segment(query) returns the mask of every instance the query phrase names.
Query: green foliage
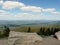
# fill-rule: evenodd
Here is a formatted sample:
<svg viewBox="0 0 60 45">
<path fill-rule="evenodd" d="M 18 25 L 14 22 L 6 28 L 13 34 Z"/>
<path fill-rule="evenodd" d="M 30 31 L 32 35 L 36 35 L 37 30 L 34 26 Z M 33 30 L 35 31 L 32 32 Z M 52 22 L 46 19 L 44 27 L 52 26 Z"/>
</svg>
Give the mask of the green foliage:
<svg viewBox="0 0 60 45">
<path fill-rule="evenodd" d="M 43 35 L 44 33 L 44 28 L 41 27 L 39 31 L 38 32 L 39 35 Z"/>
<path fill-rule="evenodd" d="M 12 30 L 19 32 L 35 32 L 39 35 L 43 35 L 48 36 L 53 35 L 58 31 L 60 31 L 60 27 L 56 27 L 52 26 L 53 27 L 48 26 L 50 27 L 46 26 L 48 27 L 42 26 L 44 27 L 34 26 L 22 26 L 15 28 Z"/>
<path fill-rule="evenodd" d="M 9 35 L 10 29 L 6 26 L 4 26 L 5 30 L 4 28 L 3 35 L 8 37 Z"/>
<path fill-rule="evenodd" d="M 29 27 L 27 32 L 31 32 L 31 28 Z"/>
<path fill-rule="evenodd" d="M 46 34 L 47 36 L 51 35 L 50 28 L 47 28 Z"/>
<path fill-rule="evenodd" d="M 39 31 L 36 33 L 39 35 L 45 35 L 46 36 L 53 35 L 57 32 L 60 31 L 60 29 L 58 28 L 51 28 L 41 27 Z"/>
<path fill-rule="evenodd" d="M 0 30 L 0 34 L 1 36 L 1 32 Z"/>
<path fill-rule="evenodd" d="M 2 33 L 2 31 L 0 31 L 0 38 L 5 38 L 5 37 Z"/>
</svg>

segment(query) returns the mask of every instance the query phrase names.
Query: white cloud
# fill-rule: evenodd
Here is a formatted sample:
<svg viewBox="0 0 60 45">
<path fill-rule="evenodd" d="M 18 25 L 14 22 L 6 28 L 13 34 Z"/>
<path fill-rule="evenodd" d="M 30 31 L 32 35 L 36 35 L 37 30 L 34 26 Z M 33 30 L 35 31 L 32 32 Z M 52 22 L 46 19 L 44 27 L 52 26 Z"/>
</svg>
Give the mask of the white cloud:
<svg viewBox="0 0 60 45">
<path fill-rule="evenodd" d="M 38 14 L 34 14 L 36 15 L 25 13 L 20 13 L 22 14 L 13 15 L 15 16 L 11 15 L 0 15 L 0 19 L 7 20 L 60 20 L 60 16 L 58 15 L 48 15 Z"/>
<path fill-rule="evenodd" d="M 11 9 L 9 10 L 16 8 L 17 7 L 21 9 L 21 10 L 28 11 L 37 12 L 41 12 L 41 8 L 40 7 L 32 6 L 25 6 L 25 4 L 20 2 L 12 1 L 7 1 L 3 3 L 3 9 Z"/>
<path fill-rule="evenodd" d="M 7 1 L 3 2 L 4 1 L 0 2 L 0 4 L 4 4 L 2 5 L 3 9 L 4 9 L 8 10 L 6 9 L 10 10 L 13 9 L 17 7 L 24 11 L 28 11 L 37 12 L 43 12 L 41 13 L 45 12 L 50 13 L 55 15 L 48 15 L 38 14 L 34 14 L 24 13 L 15 15 L 11 15 L 10 13 L 3 10 L 0 10 L 0 19 L 7 20 L 60 20 L 60 12 L 57 12 L 55 8 L 47 8 L 45 9 L 40 7 L 34 6 L 27 6 L 23 3 L 14 1 Z"/>
<path fill-rule="evenodd" d="M 60 12 L 57 12 L 55 8 L 49 8 L 45 9 L 42 9 L 43 13 L 44 12 L 50 13 L 56 15 L 60 15 Z"/>
<path fill-rule="evenodd" d="M 3 3 L 3 9 L 12 9 L 17 7 L 21 7 L 20 8 L 25 6 L 23 3 L 14 1 L 7 1 Z"/>
<path fill-rule="evenodd" d="M 57 10 L 54 8 L 48 8 L 46 9 L 42 9 L 43 12 L 53 12 Z"/>
<path fill-rule="evenodd" d="M 7 10 L 8 8 L 9 10 L 13 9 L 17 7 L 24 11 L 28 11 L 37 12 L 45 12 L 55 14 L 59 14 L 59 12 L 57 12 L 55 8 L 47 8 L 45 9 L 40 7 L 34 6 L 27 6 L 23 3 L 15 1 L 7 1 L 3 2 L 2 0 L 0 2 L 1 5 L 3 3 L 2 7 L 4 7 L 2 8 Z"/>
<path fill-rule="evenodd" d="M 0 19 L 7 20 L 40 20 L 42 18 L 39 18 L 43 15 L 39 14 L 41 15 L 36 15 L 25 13 L 19 13 L 21 14 L 13 15 L 0 15 Z"/>
<path fill-rule="evenodd" d="M 41 12 L 42 11 L 40 7 L 32 6 L 24 6 L 26 7 L 22 7 L 21 10 L 28 11 L 37 12 Z"/>
<path fill-rule="evenodd" d="M 60 15 L 60 12 L 50 12 L 55 15 Z"/>
<path fill-rule="evenodd" d="M 0 10 L 0 15 L 9 15 L 9 12 L 3 11 L 5 10 Z"/>
<path fill-rule="evenodd" d="M 4 4 L 3 3 L 3 0 L 0 0 L 0 5 Z"/>
</svg>

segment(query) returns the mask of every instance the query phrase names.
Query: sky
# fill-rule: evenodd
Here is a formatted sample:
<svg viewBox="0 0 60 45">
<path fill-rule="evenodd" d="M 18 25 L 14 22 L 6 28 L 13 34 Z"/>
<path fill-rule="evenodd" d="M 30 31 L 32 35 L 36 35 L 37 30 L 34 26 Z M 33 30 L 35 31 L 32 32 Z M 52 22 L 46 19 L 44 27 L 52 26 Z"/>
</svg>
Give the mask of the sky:
<svg viewBox="0 0 60 45">
<path fill-rule="evenodd" d="M 0 0 L 0 20 L 60 20 L 60 0 Z"/>
</svg>

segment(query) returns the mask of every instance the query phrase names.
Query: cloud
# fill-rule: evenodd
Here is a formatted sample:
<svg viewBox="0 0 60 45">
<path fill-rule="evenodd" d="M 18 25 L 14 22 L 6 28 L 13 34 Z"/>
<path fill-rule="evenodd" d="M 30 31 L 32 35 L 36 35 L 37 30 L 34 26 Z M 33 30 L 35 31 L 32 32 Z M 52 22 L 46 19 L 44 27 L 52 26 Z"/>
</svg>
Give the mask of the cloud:
<svg viewBox="0 0 60 45">
<path fill-rule="evenodd" d="M 14 15 L 0 15 L 0 19 L 7 20 L 60 20 L 60 16 L 58 15 L 50 15 L 38 14 L 32 15 L 34 14 L 25 13 L 21 13 L 19 14 L 12 16 Z"/>
<path fill-rule="evenodd" d="M 37 7 L 37 6 L 28 6 L 23 3 L 20 2 L 16 2 L 16 1 L 5 1 L 4 3 L 3 1 L 0 1 L 0 5 L 2 5 L 2 8 L 6 10 L 11 10 L 15 8 L 19 8 L 19 9 L 24 11 L 40 12 L 40 13 L 47 12 L 47 13 L 51 13 L 52 15 L 44 15 L 44 14 L 29 14 L 29 13 L 20 13 L 15 15 L 14 14 L 10 14 L 10 13 L 3 10 L 0 10 L 0 21 L 2 18 L 3 20 L 60 20 L 60 12 L 57 12 L 55 8 L 46 8 L 44 9 L 45 8 Z M 54 15 L 53 15 L 54 14 Z"/>
<path fill-rule="evenodd" d="M 60 15 L 60 12 L 57 12 L 55 8 L 49 8 L 45 9 L 42 9 L 43 13 L 44 12 L 50 13 L 56 15 Z"/>
<path fill-rule="evenodd" d="M 5 10 L 0 10 L 0 15 L 8 15 L 10 13 L 5 11 L 3 11 Z"/>
<path fill-rule="evenodd" d="M 43 12 L 53 12 L 57 10 L 54 8 L 48 8 L 46 9 L 42 9 Z"/>
<path fill-rule="evenodd" d="M 42 18 L 39 18 L 43 15 L 42 14 L 38 15 L 36 15 L 25 13 L 19 13 L 21 14 L 13 15 L 0 15 L 0 19 L 5 20 L 40 20 Z"/>
<path fill-rule="evenodd" d="M 41 12 L 42 11 L 40 7 L 32 6 L 24 6 L 26 7 L 22 7 L 21 10 L 26 11 L 38 12 Z"/>
<path fill-rule="evenodd" d="M 11 15 L 0 15 L 0 19 L 7 20 L 40 20 L 42 18 L 38 18 L 43 15 L 36 15 L 25 13 L 20 13 L 22 14 L 13 15 L 15 16 Z"/>
<path fill-rule="evenodd" d="M 55 15 L 60 15 L 60 12 L 50 12 Z"/>
<path fill-rule="evenodd" d="M 0 0 L 0 5 L 4 4 L 3 3 L 3 0 Z"/>
<path fill-rule="evenodd" d="M 16 7 L 20 7 L 20 8 L 25 6 L 23 3 L 14 1 L 7 1 L 3 3 L 3 9 L 11 9 L 9 10 L 16 8 Z"/>
<path fill-rule="evenodd" d="M 41 8 L 40 7 L 32 6 L 27 6 L 23 3 L 14 1 L 7 1 L 3 3 L 3 9 L 7 9 L 5 10 L 9 9 L 9 10 L 13 9 L 17 7 L 21 9 L 21 10 L 28 11 L 37 12 L 41 12 Z"/>
<path fill-rule="evenodd" d="M 57 12 L 55 8 L 47 8 L 45 9 L 40 7 L 34 6 L 28 6 L 21 2 L 15 1 L 6 1 L 4 2 L 1 0 L 0 3 L 0 5 L 3 3 L 2 8 L 6 10 L 11 10 L 15 8 L 19 8 L 21 10 L 26 11 L 39 12 L 45 12 L 57 15 L 58 14 L 60 13 L 58 12 Z"/>
</svg>

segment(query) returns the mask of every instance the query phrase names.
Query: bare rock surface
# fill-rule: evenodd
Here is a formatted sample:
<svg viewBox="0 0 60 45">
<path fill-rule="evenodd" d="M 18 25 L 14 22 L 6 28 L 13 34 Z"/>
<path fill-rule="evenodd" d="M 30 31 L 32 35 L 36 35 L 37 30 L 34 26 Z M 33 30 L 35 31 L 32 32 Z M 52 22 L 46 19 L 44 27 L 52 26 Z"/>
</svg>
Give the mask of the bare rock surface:
<svg viewBox="0 0 60 45">
<path fill-rule="evenodd" d="M 35 33 L 31 33 L 19 32 L 10 31 L 10 34 L 8 40 L 8 44 L 11 45 L 35 45 L 40 44 L 38 45 L 42 44 L 40 42 L 42 41 L 42 37 L 38 35 Z"/>
<path fill-rule="evenodd" d="M 60 45 L 60 40 L 58 40 L 55 38 L 51 36 L 47 37 L 46 37 L 42 39 L 43 38 L 35 33 L 30 33 L 18 32 L 11 31 L 8 39 L 8 45 Z"/>
<path fill-rule="evenodd" d="M 55 35 L 59 41 L 60 39 L 60 31 L 59 31 L 55 33 Z"/>
</svg>

